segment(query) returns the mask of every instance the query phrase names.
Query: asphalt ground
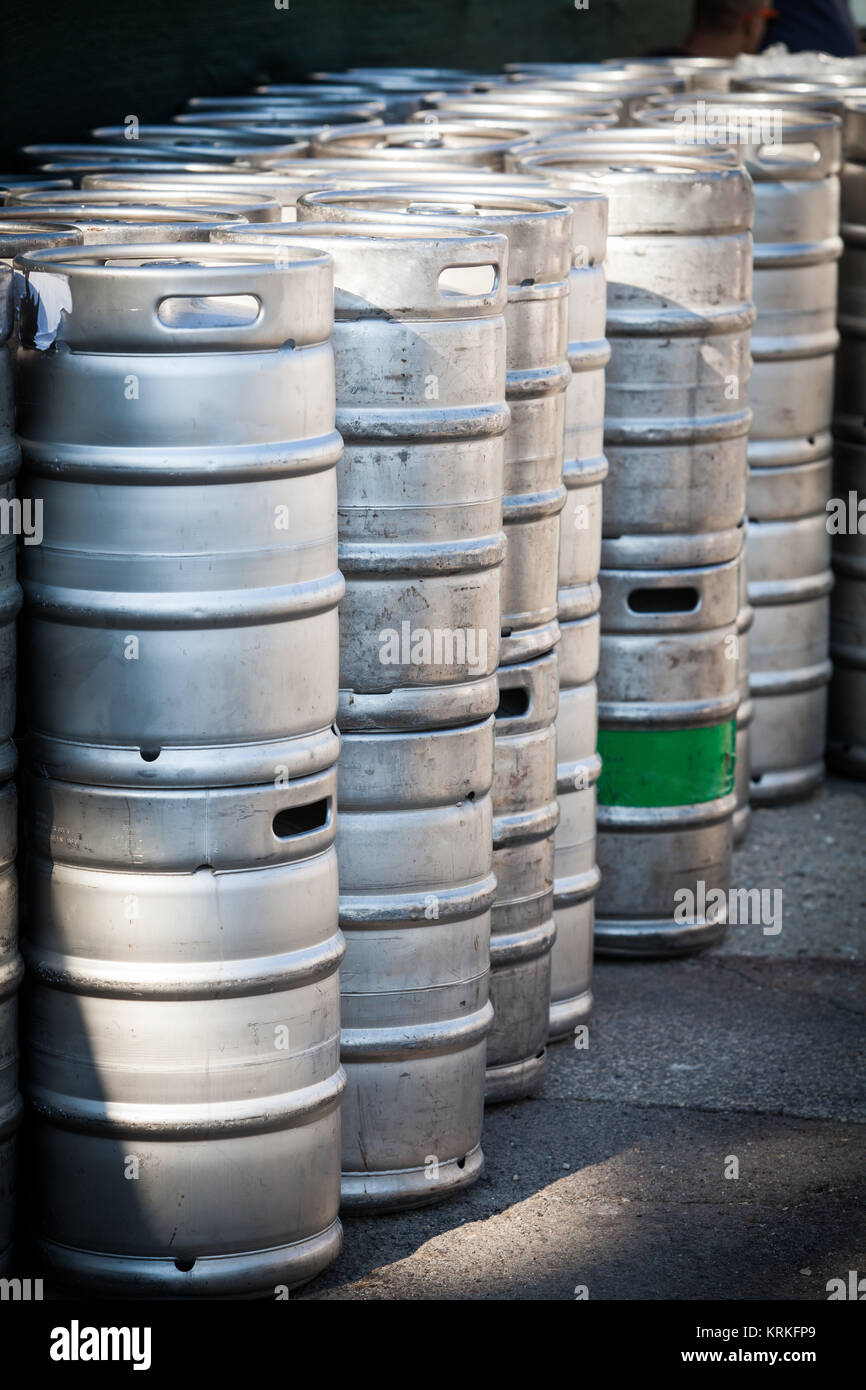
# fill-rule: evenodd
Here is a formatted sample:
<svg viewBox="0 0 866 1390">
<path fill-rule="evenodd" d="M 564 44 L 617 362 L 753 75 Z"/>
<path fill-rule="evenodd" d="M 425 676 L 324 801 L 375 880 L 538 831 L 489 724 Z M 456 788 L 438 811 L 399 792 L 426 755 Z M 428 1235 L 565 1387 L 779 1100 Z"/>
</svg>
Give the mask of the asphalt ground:
<svg viewBox="0 0 866 1390">
<path fill-rule="evenodd" d="M 292 1296 L 301 1299 L 746 1299 L 827 1300 L 827 1281 L 866 1267 L 866 785 L 831 778 L 816 795 L 800 803 L 754 812 L 748 842 L 735 854 L 734 887 L 782 892 L 781 931 L 765 932 L 761 924 L 732 925 L 722 946 L 687 959 L 649 962 L 596 961 L 594 984 L 596 1006 L 585 1050 L 567 1041 L 551 1048 L 547 1084 L 536 1099 L 488 1109 L 484 1133 L 485 1172 L 475 1187 L 438 1206 L 378 1217 L 346 1218 L 343 1254 L 327 1272 Z"/>
</svg>

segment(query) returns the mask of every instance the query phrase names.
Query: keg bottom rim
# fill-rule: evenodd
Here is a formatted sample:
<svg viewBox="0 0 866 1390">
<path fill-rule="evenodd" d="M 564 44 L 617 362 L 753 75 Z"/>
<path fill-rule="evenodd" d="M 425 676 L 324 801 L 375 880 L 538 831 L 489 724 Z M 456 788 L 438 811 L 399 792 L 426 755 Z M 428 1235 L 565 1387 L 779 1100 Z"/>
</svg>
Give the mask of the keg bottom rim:
<svg viewBox="0 0 866 1390">
<path fill-rule="evenodd" d="M 684 923 L 677 923 L 668 918 L 646 919 L 608 919 L 596 917 L 594 939 L 594 952 L 596 956 L 627 958 L 663 958 L 692 954 L 718 944 L 725 938 L 728 923 L 724 921 L 691 920 Z"/>
<path fill-rule="evenodd" d="M 547 1052 L 545 1047 L 537 1054 L 530 1058 L 487 1068 L 486 1077 L 485 1104 L 497 1104 L 517 1100 L 530 1098 L 539 1092 L 546 1080 L 547 1064 Z"/>
<path fill-rule="evenodd" d="M 559 1042 L 571 1037 L 575 1028 L 589 1019 L 592 1013 L 594 1002 L 592 990 L 589 988 L 580 994 L 566 999 L 551 1002 L 548 1042 Z"/>
<path fill-rule="evenodd" d="M 483 1172 L 485 1160 L 480 1142 L 463 1157 L 440 1162 L 436 1182 L 431 1181 L 424 1166 L 394 1170 L 363 1172 L 344 1171 L 341 1180 L 341 1210 L 355 1214 L 380 1213 L 424 1207 L 437 1204 L 476 1182 Z"/>
<path fill-rule="evenodd" d="M 750 801 L 752 806 L 763 807 L 787 803 L 808 797 L 818 788 L 825 778 L 825 765 L 822 758 L 814 762 L 791 768 L 769 770 L 758 774 L 756 779 L 754 773 L 750 784 Z"/>
<path fill-rule="evenodd" d="M 342 1247 L 342 1226 L 338 1217 L 325 1229 L 299 1241 L 271 1248 L 221 1255 L 207 1255 L 196 1258 L 190 1269 L 178 1268 L 189 1261 L 161 1256 L 120 1255 L 68 1246 L 43 1237 L 36 1240 L 36 1246 L 44 1266 L 61 1284 L 70 1284 L 88 1293 L 137 1298 L 201 1298 L 273 1296 L 275 1286 L 299 1287 L 317 1276 L 337 1258 Z"/>
</svg>

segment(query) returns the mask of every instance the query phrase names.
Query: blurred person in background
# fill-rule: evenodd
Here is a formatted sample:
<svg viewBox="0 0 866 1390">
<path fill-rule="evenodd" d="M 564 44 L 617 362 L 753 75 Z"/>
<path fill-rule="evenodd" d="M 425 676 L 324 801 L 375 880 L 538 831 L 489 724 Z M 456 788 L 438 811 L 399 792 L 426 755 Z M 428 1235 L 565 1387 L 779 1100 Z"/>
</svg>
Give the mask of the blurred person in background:
<svg viewBox="0 0 866 1390">
<path fill-rule="evenodd" d="M 791 52 L 820 51 L 839 57 L 855 56 L 859 50 L 857 31 L 849 9 L 848 0 L 774 0 L 777 15 L 768 24 L 764 42 L 764 47 L 783 42 Z"/>
<path fill-rule="evenodd" d="M 742 53 L 755 54 L 762 46 L 768 21 L 777 11 L 761 5 L 754 0 L 695 0 L 691 31 L 681 48 L 666 50 L 664 54 L 652 56 L 673 56 L 733 58 Z"/>
</svg>

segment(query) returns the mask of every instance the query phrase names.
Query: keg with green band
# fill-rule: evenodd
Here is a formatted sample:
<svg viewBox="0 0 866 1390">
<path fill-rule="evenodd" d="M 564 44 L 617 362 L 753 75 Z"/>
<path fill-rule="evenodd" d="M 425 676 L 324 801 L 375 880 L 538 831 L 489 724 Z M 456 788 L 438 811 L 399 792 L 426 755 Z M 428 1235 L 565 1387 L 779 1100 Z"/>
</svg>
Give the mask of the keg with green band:
<svg viewBox="0 0 866 1390">
<path fill-rule="evenodd" d="M 668 807 L 702 804 L 728 795 L 734 787 L 736 719 L 714 725 L 683 729 L 659 729 L 610 728 L 599 730 L 598 749 L 602 759 L 602 772 L 598 785 L 598 800 L 604 806 L 643 807 Z"/>
</svg>

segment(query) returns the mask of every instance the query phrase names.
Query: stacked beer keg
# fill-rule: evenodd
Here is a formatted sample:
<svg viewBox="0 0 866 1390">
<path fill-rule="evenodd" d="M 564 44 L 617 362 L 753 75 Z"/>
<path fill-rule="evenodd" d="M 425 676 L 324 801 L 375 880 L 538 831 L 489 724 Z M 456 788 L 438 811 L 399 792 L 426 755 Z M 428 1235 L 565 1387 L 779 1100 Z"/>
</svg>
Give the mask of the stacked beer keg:
<svg viewBox="0 0 866 1390">
<path fill-rule="evenodd" d="M 450 217 L 468 229 L 479 224 L 502 231 L 508 237 L 507 396 L 511 417 L 505 442 L 504 523 L 506 545 L 501 604 L 502 631 L 493 790 L 493 868 L 497 882 L 491 941 L 491 989 L 495 1019 L 488 1041 L 487 1100 L 515 1099 L 533 1093 L 543 1082 L 551 990 L 551 950 L 555 934 L 553 913 L 554 835 L 558 819 L 556 785 L 557 639 L 557 563 L 560 517 L 565 501 L 563 469 L 565 391 L 571 376 L 567 355 L 568 301 L 573 214 L 565 204 L 499 192 L 468 192 L 463 186 L 419 181 L 402 189 L 307 194 L 298 203 L 299 220 L 320 216 L 337 224 L 353 218 L 413 219 Z"/>
<path fill-rule="evenodd" d="M 82 236 L 75 228 L 8 222 L 0 227 L 0 482 L 3 522 L 0 549 L 0 1274 L 6 1274 L 11 1256 L 16 1187 L 16 1136 L 22 1108 L 18 1085 L 18 992 L 24 964 L 18 948 L 18 884 L 15 864 L 18 838 L 17 796 L 14 776 L 19 757 L 12 737 L 16 720 L 16 619 L 21 607 L 21 589 L 16 577 L 16 536 L 21 536 L 26 546 L 40 543 L 41 516 L 28 498 L 16 497 L 16 478 L 20 465 L 20 452 L 16 441 L 13 366 L 14 299 L 12 261 L 20 252 L 62 244 L 72 247 L 81 243 Z"/>
<path fill-rule="evenodd" d="M 341 607 L 340 704 L 340 916 L 348 947 L 342 974 L 342 1049 L 348 1084 L 343 1120 L 343 1204 L 350 1210 L 389 1209 L 438 1201 L 479 1177 L 487 1037 L 490 1029 L 490 924 L 495 892 L 491 795 L 499 645 L 504 435 L 507 427 L 505 310 L 508 244 L 503 235 L 415 219 L 354 221 L 351 208 L 345 222 L 305 220 L 293 226 L 220 233 L 221 239 L 323 247 L 335 261 L 337 423 L 346 445 L 339 471 L 340 561 L 348 587 Z M 326 210 L 312 206 L 305 211 L 314 220 Z"/>
<path fill-rule="evenodd" d="M 757 316 L 753 338 L 753 421 L 749 447 L 748 594 L 755 614 L 750 649 L 754 717 L 751 734 L 751 798 L 754 804 L 769 805 L 811 791 L 823 778 L 829 660 L 830 592 L 833 586 L 826 509 L 831 490 L 832 455 L 831 424 L 836 346 L 837 262 L 842 250 L 839 228 L 840 119 L 832 113 L 785 104 L 784 96 L 694 95 L 693 125 L 698 135 L 711 121 L 735 139 L 737 151 L 755 181 L 755 296 Z M 680 123 L 691 108 L 671 104 L 644 112 L 639 119 L 658 124 Z"/>
<path fill-rule="evenodd" d="M 54 1276 L 92 1290 L 157 1295 L 240 1295 L 290 1287 L 320 1271 L 339 1250 L 339 1009 L 337 969 L 345 947 L 338 925 L 335 819 L 340 574 L 337 565 L 335 466 L 343 446 L 335 427 L 331 265 L 326 255 L 304 251 L 276 265 L 267 251 L 178 243 L 33 251 L 15 261 L 21 284 L 17 420 L 27 488 L 45 509 L 42 545 L 24 551 L 25 647 L 29 925 L 24 946 L 30 980 L 25 1095 L 30 1105 L 40 1252 Z"/>
<path fill-rule="evenodd" d="M 598 813 L 600 885 L 595 932 L 596 949 L 615 954 L 667 954 L 710 945 L 724 933 L 725 921 L 701 913 L 702 892 L 729 887 L 733 829 L 736 716 L 740 700 L 737 631 L 739 572 L 745 505 L 750 328 L 752 191 L 749 177 L 731 161 L 642 140 L 633 143 L 625 131 L 615 147 L 527 156 L 518 163 L 558 184 L 594 185 L 609 196 L 607 333 L 612 346 L 606 386 L 605 447 L 611 468 L 604 487 L 599 738 L 602 767 Z"/>
</svg>

